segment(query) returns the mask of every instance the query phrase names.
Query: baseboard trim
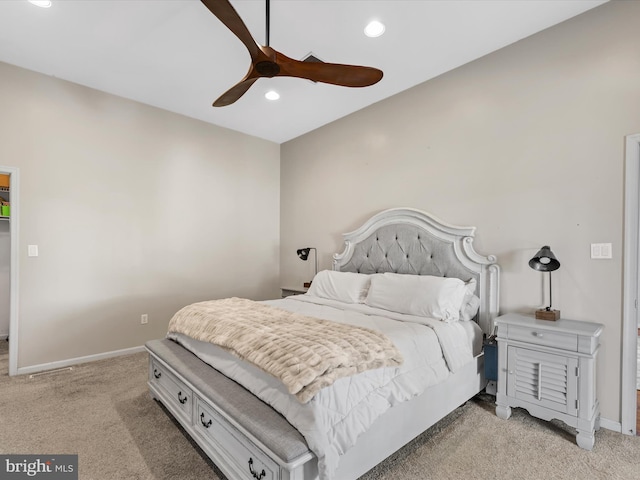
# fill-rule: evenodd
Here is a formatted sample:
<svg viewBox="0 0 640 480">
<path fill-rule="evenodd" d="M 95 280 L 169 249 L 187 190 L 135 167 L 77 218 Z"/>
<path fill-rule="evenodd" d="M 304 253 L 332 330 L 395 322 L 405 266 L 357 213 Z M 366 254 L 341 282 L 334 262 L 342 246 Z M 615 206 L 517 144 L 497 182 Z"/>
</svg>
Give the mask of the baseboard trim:
<svg viewBox="0 0 640 480">
<path fill-rule="evenodd" d="M 21 367 L 17 369 L 17 374 L 19 375 L 36 373 L 48 370 L 63 368 L 83 363 L 91 362 L 115 357 L 137 353 L 146 351 L 144 345 L 135 347 L 86 356 L 42 364 L 25 367 Z"/>
<path fill-rule="evenodd" d="M 604 418 L 601 417 L 600 422 L 600 426 L 605 429 L 613 431 L 617 433 L 622 433 L 622 426 L 620 422 L 615 422 L 615 421 Z"/>
</svg>

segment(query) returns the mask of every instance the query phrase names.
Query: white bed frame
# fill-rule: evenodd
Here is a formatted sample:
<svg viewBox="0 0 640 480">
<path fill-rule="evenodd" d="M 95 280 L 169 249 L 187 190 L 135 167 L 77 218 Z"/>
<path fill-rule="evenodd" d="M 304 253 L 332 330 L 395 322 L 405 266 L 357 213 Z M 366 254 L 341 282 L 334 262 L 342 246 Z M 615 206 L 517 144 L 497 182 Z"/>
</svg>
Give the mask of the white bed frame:
<svg viewBox="0 0 640 480">
<path fill-rule="evenodd" d="M 334 270 L 370 273 L 391 271 L 399 273 L 455 276 L 466 281 L 473 277 L 478 281 L 481 304 L 477 320 L 485 335 L 493 334 L 494 321 L 498 314 L 499 270 L 495 256 L 481 256 L 472 248 L 476 227 L 459 227 L 447 224 L 419 210 L 402 208 L 384 211 L 374 216 L 358 229 L 345 235 L 345 250 L 334 256 Z M 294 462 L 282 460 L 271 448 L 238 422 L 214 401 L 198 390 L 197 384 L 150 350 L 149 385 L 153 397 L 162 402 L 229 479 L 286 480 L 318 480 L 317 460 L 311 452 L 305 452 Z M 339 480 L 355 480 L 485 388 L 484 356 L 481 352 L 472 362 L 422 394 L 387 411 L 374 424 L 341 459 L 335 478 Z M 213 427 L 220 425 L 219 434 L 213 435 L 200 426 L 209 423 L 208 417 L 199 417 L 211 413 Z M 235 446 L 231 449 L 226 445 L 230 442 Z M 247 472 L 247 458 L 251 468 Z"/>
</svg>

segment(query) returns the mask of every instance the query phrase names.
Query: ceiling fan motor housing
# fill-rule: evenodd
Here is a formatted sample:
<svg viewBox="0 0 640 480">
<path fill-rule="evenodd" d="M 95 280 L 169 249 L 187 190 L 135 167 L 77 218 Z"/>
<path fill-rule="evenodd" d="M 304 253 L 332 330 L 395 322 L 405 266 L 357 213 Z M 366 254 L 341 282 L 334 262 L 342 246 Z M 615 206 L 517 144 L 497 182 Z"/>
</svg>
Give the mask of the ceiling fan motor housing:
<svg viewBox="0 0 640 480">
<path fill-rule="evenodd" d="M 280 68 L 278 64 L 274 62 L 270 61 L 263 61 L 256 63 L 255 68 L 261 76 L 268 77 L 274 77 L 280 72 Z"/>
</svg>

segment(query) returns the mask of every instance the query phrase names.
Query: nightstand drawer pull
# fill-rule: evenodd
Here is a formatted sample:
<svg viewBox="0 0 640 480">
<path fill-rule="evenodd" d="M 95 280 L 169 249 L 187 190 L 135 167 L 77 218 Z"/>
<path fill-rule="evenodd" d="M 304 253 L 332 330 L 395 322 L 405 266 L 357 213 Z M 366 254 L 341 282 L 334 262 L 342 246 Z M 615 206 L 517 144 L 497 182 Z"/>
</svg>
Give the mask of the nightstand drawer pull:
<svg viewBox="0 0 640 480">
<path fill-rule="evenodd" d="M 181 390 L 180 392 L 179 390 L 178 395 L 178 399 L 181 404 L 185 404 L 189 398 L 185 395 L 183 398 Z"/>
<path fill-rule="evenodd" d="M 162 372 L 160 372 L 156 369 L 155 368 L 153 373 L 155 378 L 158 379 L 162 376 Z"/>
<path fill-rule="evenodd" d="M 542 338 L 544 336 L 543 333 L 536 332 L 532 332 L 534 336 L 539 337 L 537 338 Z"/>
</svg>

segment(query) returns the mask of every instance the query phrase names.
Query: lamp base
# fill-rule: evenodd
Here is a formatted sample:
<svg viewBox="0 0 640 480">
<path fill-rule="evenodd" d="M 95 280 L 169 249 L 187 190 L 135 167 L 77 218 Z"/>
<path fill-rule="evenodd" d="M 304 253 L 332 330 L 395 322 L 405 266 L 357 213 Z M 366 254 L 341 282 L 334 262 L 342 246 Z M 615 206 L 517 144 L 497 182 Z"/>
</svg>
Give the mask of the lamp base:
<svg viewBox="0 0 640 480">
<path fill-rule="evenodd" d="M 555 321 L 559 319 L 560 317 L 560 310 L 552 310 L 540 309 L 535 311 L 535 318 L 540 320 Z"/>
</svg>

